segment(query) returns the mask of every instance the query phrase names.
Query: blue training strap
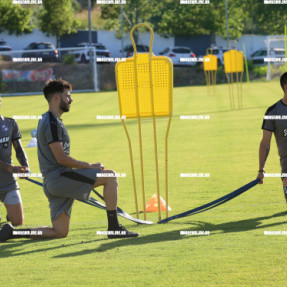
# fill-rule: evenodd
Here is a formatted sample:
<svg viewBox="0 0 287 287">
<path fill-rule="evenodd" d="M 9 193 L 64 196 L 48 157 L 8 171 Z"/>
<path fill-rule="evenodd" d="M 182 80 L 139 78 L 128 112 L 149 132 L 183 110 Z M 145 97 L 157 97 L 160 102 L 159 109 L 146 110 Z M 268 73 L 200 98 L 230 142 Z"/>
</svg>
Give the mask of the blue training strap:
<svg viewBox="0 0 287 287">
<path fill-rule="evenodd" d="M 149 224 L 147 225 L 155 224 L 151 221 L 149 221 L 138 219 L 133 217 L 129 214 L 127 213 L 119 207 L 117 207 L 117 214 L 122 217 L 139 224 Z M 100 202 L 91 197 L 90 197 L 88 201 L 78 199 L 78 201 L 88 204 L 101 209 L 106 210 L 106 206 Z M 27 178 L 25 179 L 40 186 L 43 186 L 43 183 L 34 180 L 30 178 Z M 92 189 L 100 198 L 104 200 L 103 196 L 102 196 L 94 189 Z"/>
<path fill-rule="evenodd" d="M 29 178 L 25 178 L 26 180 L 36 184 L 40 186 L 44 186 L 43 185 L 41 182 L 33 180 L 34 179 Z"/>
<path fill-rule="evenodd" d="M 259 179 L 257 179 L 253 181 L 230 193 L 220 198 L 209 203 L 205 204 L 201 206 L 185 212 L 169 217 L 158 222 L 159 223 L 165 223 L 170 221 L 176 219 L 196 214 L 197 213 L 203 212 L 213 208 L 226 202 L 236 197 L 245 192 L 259 183 Z"/>
</svg>

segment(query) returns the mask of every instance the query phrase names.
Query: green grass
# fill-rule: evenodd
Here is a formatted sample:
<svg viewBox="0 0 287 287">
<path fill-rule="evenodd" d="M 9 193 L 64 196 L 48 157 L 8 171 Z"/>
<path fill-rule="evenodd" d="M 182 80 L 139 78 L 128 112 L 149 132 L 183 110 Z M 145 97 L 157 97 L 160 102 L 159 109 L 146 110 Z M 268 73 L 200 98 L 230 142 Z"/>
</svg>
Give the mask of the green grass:
<svg viewBox="0 0 287 287">
<path fill-rule="evenodd" d="M 280 178 L 266 178 L 263 185 L 257 186 L 232 201 L 210 211 L 181 219 L 162 225 L 140 226 L 120 218 L 121 223 L 131 230 L 139 232 L 141 237 L 135 239 L 109 240 L 95 233 L 99 230 L 106 230 L 106 214 L 101 210 L 76 202 L 73 209 L 69 236 L 65 239 L 37 241 L 28 239 L 14 240 L 0 245 L 1 285 L 6 286 L 92 286 L 284 286 L 286 281 L 286 236 L 265 236 L 263 231 L 285 231 L 287 213 Z M 277 82 L 243 85 L 243 109 L 230 111 L 228 89 L 226 85 L 217 86 L 216 96 L 207 96 L 206 87 L 187 87 L 174 89 L 174 115 L 169 136 L 169 174 L 171 215 L 188 210 L 218 198 L 255 179 L 258 168 L 258 149 L 262 134 L 261 127 L 263 115 L 268 107 L 281 98 L 282 92 Z M 120 121 L 110 120 L 97 120 L 97 115 L 118 115 L 118 100 L 115 92 L 92 94 L 74 94 L 71 111 L 62 117 L 71 137 L 71 155 L 77 159 L 93 162 L 101 161 L 106 167 L 127 174 L 127 178 L 119 178 L 119 206 L 129 213 L 134 213 L 133 192 L 127 141 Z M 25 215 L 25 226 L 50 225 L 48 203 L 41 188 L 26 181 L 20 181 Z M 29 97 L 3 98 L 1 114 L 6 116 L 21 115 L 41 115 L 48 108 L 42 95 Z M 146 119 L 143 124 L 144 157 L 146 180 L 146 201 L 156 192 L 151 121 Z M 272 146 L 266 167 L 268 173 L 280 173 L 280 168 L 276 145 L 273 137 Z M 17 120 L 23 136 L 23 146 L 29 144 L 31 130 L 37 126 L 37 120 Z M 167 123 L 166 119 L 158 120 L 160 165 L 161 175 L 163 170 L 163 135 Z M 32 172 L 39 172 L 36 148 L 26 149 Z M 210 115 L 210 120 L 180 120 L 179 115 L 199 114 Z M 210 231 L 210 236 L 180 236 L 180 230 Z M 136 121 L 129 121 L 128 126 L 135 144 L 135 154 L 138 154 Z M 210 173 L 210 178 L 180 178 L 180 173 L 201 173 Z M 139 176 L 139 158 L 135 157 L 136 172 Z M 157 214 L 148 214 L 148 219 L 156 222 Z M 1 216 L 6 216 L 2 205 Z M 137 186 L 140 192 L 140 180 Z"/>
</svg>

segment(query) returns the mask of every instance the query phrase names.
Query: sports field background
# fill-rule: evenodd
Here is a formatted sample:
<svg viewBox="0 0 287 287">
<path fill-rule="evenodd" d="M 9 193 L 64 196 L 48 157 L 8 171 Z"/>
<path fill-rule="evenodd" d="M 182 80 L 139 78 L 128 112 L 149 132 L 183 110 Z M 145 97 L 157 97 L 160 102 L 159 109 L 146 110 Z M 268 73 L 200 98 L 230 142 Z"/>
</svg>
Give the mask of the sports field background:
<svg viewBox="0 0 287 287">
<path fill-rule="evenodd" d="M 121 218 L 120 222 L 129 229 L 140 233 L 140 238 L 109 240 L 104 236 L 95 235 L 97 231 L 107 230 L 106 212 L 76 201 L 73 209 L 69 236 L 65 239 L 37 241 L 27 239 L 11 241 L 0 245 L 0 274 L 1 286 L 188 286 L 286 286 L 286 235 L 264 235 L 264 231 L 285 231 L 287 211 L 280 178 L 266 178 L 263 185 L 258 185 L 232 201 L 210 211 L 161 225 L 140 226 Z M 243 109 L 230 111 L 228 85 L 217 85 L 216 96 L 208 96 L 206 87 L 186 87 L 174 89 L 174 116 L 171 126 L 169 140 L 169 204 L 172 208 L 171 215 L 185 211 L 216 199 L 242 186 L 256 178 L 258 169 L 258 148 L 262 136 L 261 123 L 266 109 L 281 98 L 283 94 L 278 82 L 243 84 Z M 70 112 L 62 116 L 71 138 L 71 155 L 77 159 L 90 162 L 102 162 L 106 168 L 127 174 L 127 178 L 119 178 L 119 206 L 129 213 L 135 213 L 134 200 L 127 140 L 120 120 L 97 120 L 97 115 L 119 115 L 117 92 L 74 94 Z M 50 225 L 48 202 L 41 188 L 21 179 L 20 183 L 25 215 L 25 227 Z M 5 116 L 24 115 L 42 115 L 47 109 L 47 104 L 43 96 L 2 98 L 1 114 Z M 146 202 L 156 191 L 154 171 L 153 142 L 151 120 L 145 120 L 143 124 L 144 144 L 144 159 L 146 179 Z M 269 173 L 280 173 L 279 159 L 274 137 L 265 170 Z M 37 127 L 37 120 L 18 120 L 23 139 L 22 144 L 26 147 L 31 138 L 31 130 Z M 159 131 L 160 167 L 163 172 L 163 137 L 167 123 L 167 119 L 159 119 L 157 127 Z M 32 173 L 39 172 L 36 148 L 25 148 Z M 135 120 L 127 122 L 135 145 L 135 154 L 138 154 L 137 125 Z M 210 231 L 210 236 L 180 236 L 180 230 Z M 180 115 L 210 115 L 210 120 L 180 120 Z M 179 173 L 210 173 L 210 178 L 181 178 Z M 148 214 L 148 219 L 157 222 L 157 213 Z M 0 209 L 1 218 L 6 216 L 3 205 Z M 137 156 L 136 161 L 137 172 L 139 176 L 139 160 Z M 138 195 L 141 200 L 140 184 L 138 180 Z"/>
</svg>

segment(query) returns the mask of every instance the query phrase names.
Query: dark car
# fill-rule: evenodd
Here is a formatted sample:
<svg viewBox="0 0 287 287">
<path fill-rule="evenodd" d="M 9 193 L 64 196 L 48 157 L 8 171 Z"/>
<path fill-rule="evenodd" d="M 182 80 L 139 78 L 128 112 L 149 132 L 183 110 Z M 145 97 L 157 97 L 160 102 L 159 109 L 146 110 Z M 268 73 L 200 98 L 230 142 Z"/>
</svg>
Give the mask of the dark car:
<svg viewBox="0 0 287 287">
<path fill-rule="evenodd" d="M 59 61 L 59 57 L 58 52 L 53 44 L 49 42 L 33 42 L 29 44 L 24 50 L 35 50 L 35 52 L 24 52 L 22 53 L 22 57 L 35 58 L 42 58 L 42 61 L 45 62 L 57 62 Z M 37 50 L 42 50 L 45 49 L 49 49 L 52 51 L 38 51 L 37 53 Z"/>
<path fill-rule="evenodd" d="M 11 61 L 12 59 L 11 54 L 8 52 L 12 51 L 12 48 L 8 45 L 7 44 L 4 40 L 0 40 L 0 58 L 4 61 Z"/>
<path fill-rule="evenodd" d="M 125 46 L 123 53 L 124 51 L 124 57 L 131 57 L 133 55 L 134 51 L 134 49 L 132 45 L 127 45 L 129 46 Z M 144 53 L 149 52 L 149 47 L 145 45 L 136 45 L 137 51 L 139 53 Z"/>
</svg>

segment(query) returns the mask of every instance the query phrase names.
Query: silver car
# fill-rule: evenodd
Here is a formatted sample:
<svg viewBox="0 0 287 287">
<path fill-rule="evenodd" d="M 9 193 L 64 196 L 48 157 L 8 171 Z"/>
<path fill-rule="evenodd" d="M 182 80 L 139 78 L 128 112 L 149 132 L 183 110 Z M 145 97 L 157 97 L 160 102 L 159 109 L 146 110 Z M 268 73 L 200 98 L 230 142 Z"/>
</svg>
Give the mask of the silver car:
<svg viewBox="0 0 287 287">
<path fill-rule="evenodd" d="M 178 47 L 168 47 L 161 52 L 160 51 L 160 55 L 163 55 L 169 57 L 172 61 L 174 65 L 191 66 L 195 66 L 197 62 L 196 59 L 197 61 L 195 54 L 191 51 L 192 50 L 188 47 L 176 46 Z"/>
</svg>

